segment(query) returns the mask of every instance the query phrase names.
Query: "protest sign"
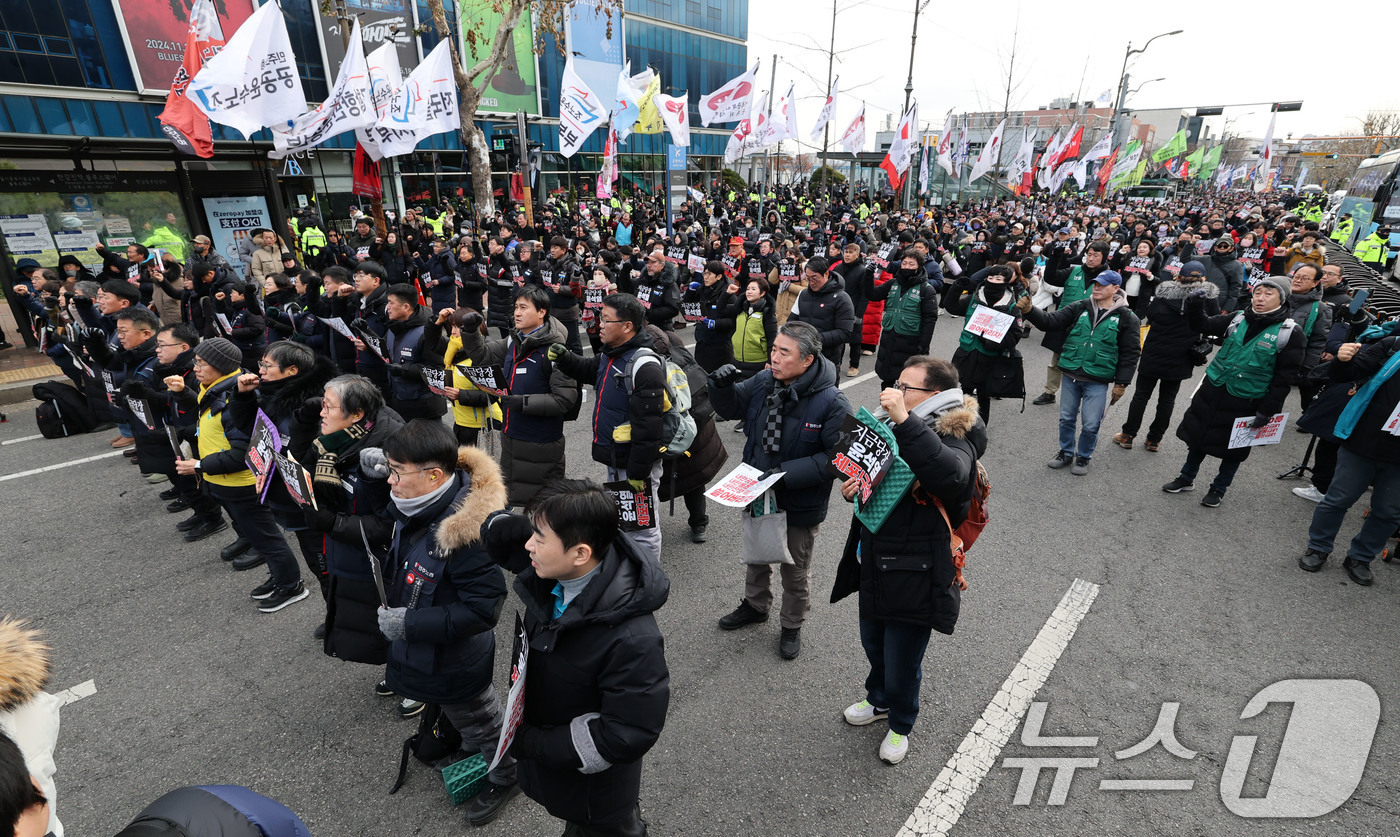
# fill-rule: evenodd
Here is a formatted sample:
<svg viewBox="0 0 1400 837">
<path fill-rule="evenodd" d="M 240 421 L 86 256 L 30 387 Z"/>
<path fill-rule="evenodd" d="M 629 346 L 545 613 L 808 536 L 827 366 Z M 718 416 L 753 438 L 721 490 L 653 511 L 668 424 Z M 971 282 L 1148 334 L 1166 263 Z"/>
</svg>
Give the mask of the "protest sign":
<svg viewBox="0 0 1400 837">
<path fill-rule="evenodd" d="M 895 449 L 871 426 L 854 415 L 848 414 L 845 418 L 830 462 L 828 466 L 839 479 L 856 479 L 860 482 L 859 497 L 861 502 L 866 503 L 889 471 L 896 457 Z"/>
<path fill-rule="evenodd" d="M 584 303 L 584 307 L 588 309 L 599 310 L 603 305 L 603 301 L 608 292 L 607 288 L 599 287 L 590 287 L 585 289 Z"/>
<path fill-rule="evenodd" d="M 424 367 L 422 372 L 428 387 L 432 392 L 438 395 L 446 395 L 444 390 L 447 386 L 446 373 L 446 369 L 439 369 Z"/>
<path fill-rule="evenodd" d="M 1277 444 L 1281 442 L 1289 413 L 1285 412 L 1274 415 L 1267 424 L 1257 430 L 1252 427 L 1254 416 L 1238 417 L 1233 424 L 1228 448 L 1233 449 L 1253 446 Z"/>
<path fill-rule="evenodd" d="M 964 327 L 965 331 L 983 336 L 983 338 L 999 344 L 1014 325 L 1015 320 L 1013 316 L 982 305 L 977 305 L 974 310 L 973 316 L 968 319 Z"/>
<path fill-rule="evenodd" d="M 289 454 L 277 452 L 273 454 L 277 470 L 294 502 L 299 506 L 317 508 L 311 483 L 311 475 L 298 461 Z"/>
<path fill-rule="evenodd" d="M 468 366 L 460 365 L 455 367 L 462 374 L 469 379 L 476 388 L 492 395 L 499 396 L 506 394 L 506 381 L 504 370 L 498 366 Z"/>
<path fill-rule="evenodd" d="M 366 328 L 352 325 L 351 330 L 353 335 L 364 343 L 366 349 L 370 351 L 381 360 L 386 360 L 383 350 L 382 338 Z"/>
<path fill-rule="evenodd" d="M 150 403 L 145 399 L 126 396 L 125 399 L 128 410 L 149 430 L 155 430 L 156 426 L 155 422 L 154 411 Z"/>
<path fill-rule="evenodd" d="M 517 611 L 515 631 L 515 647 L 513 651 L 510 675 L 510 684 L 503 712 L 503 722 L 500 737 L 494 757 L 488 769 L 493 770 L 507 752 L 522 721 L 524 708 L 524 693 L 529 650 L 529 638 L 520 615 Z"/>
<path fill-rule="evenodd" d="M 702 302 L 683 302 L 682 307 L 683 317 L 686 322 L 699 322 L 706 319 L 703 312 Z"/>
<path fill-rule="evenodd" d="M 635 532 L 655 528 L 658 524 L 655 512 L 650 479 L 646 479 L 642 491 L 635 491 L 626 480 L 604 483 L 602 488 L 612 494 L 618 510 L 619 529 L 624 532 Z"/>
<path fill-rule="evenodd" d="M 742 463 L 706 492 L 705 496 L 723 505 L 738 508 L 746 507 L 760 497 L 784 476 L 781 472 L 765 478 L 763 472 L 746 463 Z"/>
<path fill-rule="evenodd" d="M 276 466 L 276 456 L 282 447 L 280 436 L 273 422 L 260 408 L 256 415 L 245 458 L 246 462 L 256 478 L 256 483 L 259 488 L 260 502 L 265 502 L 270 482 L 268 478 Z"/>
</svg>

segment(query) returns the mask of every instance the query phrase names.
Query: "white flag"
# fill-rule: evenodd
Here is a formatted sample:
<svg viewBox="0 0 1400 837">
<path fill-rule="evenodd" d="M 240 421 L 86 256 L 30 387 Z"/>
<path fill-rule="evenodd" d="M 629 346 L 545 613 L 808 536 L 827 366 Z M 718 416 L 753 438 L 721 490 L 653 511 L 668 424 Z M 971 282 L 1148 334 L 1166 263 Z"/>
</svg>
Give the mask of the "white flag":
<svg viewBox="0 0 1400 837">
<path fill-rule="evenodd" d="M 913 154 L 917 152 L 917 106 L 913 105 L 902 116 L 895 129 L 895 137 L 888 151 L 888 157 L 896 172 L 901 175 L 907 171 L 912 160 Z"/>
<path fill-rule="evenodd" d="M 765 92 L 759 100 L 748 120 L 750 124 L 750 129 L 744 138 L 740 156 L 750 154 L 763 148 L 763 138 L 767 132 L 767 125 L 769 117 L 768 110 L 769 93 Z"/>
<path fill-rule="evenodd" d="M 1099 106 L 1106 106 L 1110 105 L 1112 96 L 1112 89 L 1106 89 L 1095 99 L 1095 104 Z"/>
<path fill-rule="evenodd" d="M 1019 187 L 1022 175 L 1030 172 L 1033 160 L 1036 130 L 1028 125 L 1023 132 L 1023 138 L 1016 156 L 1007 172 L 1007 181 Z"/>
<path fill-rule="evenodd" d="M 752 131 L 752 119 L 746 118 L 741 120 L 732 133 L 725 150 L 724 160 L 727 164 L 735 162 L 745 154 L 749 143 L 749 138 Z"/>
<path fill-rule="evenodd" d="M 1074 164 L 1071 173 L 1078 183 L 1081 190 L 1087 187 L 1088 181 L 1088 164 L 1089 160 L 1086 158 L 1082 158 Z"/>
<path fill-rule="evenodd" d="M 930 173 L 929 167 L 930 147 L 927 143 L 921 143 L 922 148 L 919 174 L 918 191 L 919 194 L 927 193 L 929 185 Z"/>
<path fill-rule="evenodd" d="M 613 108 L 611 120 L 619 140 L 625 140 L 631 133 L 639 116 L 641 99 L 654 74 L 650 67 L 635 76 L 630 75 L 630 61 L 627 61 L 620 72 L 617 83 L 617 98 Z"/>
<path fill-rule="evenodd" d="M 953 159 L 954 145 L 954 119 L 951 109 L 945 120 L 945 124 L 939 138 L 937 153 L 937 163 L 950 176 L 955 176 Z"/>
<path fill-rule="evenodd" d="M 1073 162 L 1061 164 L 1053 174 L 1050 188 L 1051 192 L 1058 192 L 1064 182 L 1073 172 L 1075 166 Z"/>
<path fill-rule="evenodd" d="M 790 131 L 795 125 L 793 118 L 795 108 L 793 102 L 793 86 L 791 85 L 786 95 L 779 99 L 772 109 L 772 113 L 762 123 L 756 138 L 758 147 L 767 147 L 778 143 L 786 139 L 797 139 Z"/>
<path fill-rule="evenodd" d="M 351 32 L 350 42 L 335 82 L 326 100 L 316 108 L 299 116 L 286 132 L 273 130 L 274 150 L 268 153 L 270 158 L 279 159 L 301 150 L 316 147 L 336 135 L 348 130 L 366 128 L 376 121 L 369 86 L 369 75 L 361 38 L 359 20 L 355 19 Z"/>
<path fill-rule="evenodd" d="M 607 111 L 600 99 L 577 74 L 571 57 L 566 64 L 561 82 L 559 140 L 560 154 L 566 158 L 570 158 L 602 123 Z"/>
<path fill-rule="evenodd" d="M 398 58 L 397 44 L 390 41 L 384 43 L 366 57 L 371 99 L 375 117 L 370 125 L 356 131 L 358 141 L 371 159 L 378 161 L 384 156 L 371 130 L 372 124 L 382 118 L 387 111 L 394 95 L 402 85 L 403 76 Z"/>
<path fill-rule="evenodd" d="M 968 133 L 968 129 L 966 121 L 960 128 L 958 141 L 954 149 L 953 156 L 954 169 L 953 176 L 960 178 L 962 170 L 966 165 L 968 156 L 970 152 L 970 141 Z"/>
<path fill-rule="evenodd" d="M 287 128 L 306 108 L 306 100 L 296 68 L 289 35 L 280 9 L 276 3 L 268 3 L 252 14 L 227 42 L 223 50 L 207 61 L 192 80 L 186 94 L 204 114 L 214 122 L 234 128 L 247 137 L 265 127 Z"/>
<path fill-rule="evenodd" d="M 1112 148 L 1112 137 L 1111 133 L 1106 132 L 1093 146 L 1088 152 L 1080 157 L 1084 161 L 1091 161 L 1106 158 L 1111 154 Z"/>
<path fill-rule="evenodd" d="M 457 90 L 451 62 L 450 41 L 442 40 L 412 72 L 396 92 L 384 114 L 369 131 L 383 156 L 394 156 L 411 152 L 422 138 L 459 129 Z"/>
<path fill-rule="evenodd" d="M 988 172 L 996 165 L 1001 145 L 1003 132 L 1007 120 L 1002 120 L 995 129 L 972 168 L 969 181 L 974 181 Z"/>
<path fill-rule="evenodd" d="M 810 135 L 811 141 L 815 143 L 821 135 L 833 115 L 839 83 L 839 75 L 833 79 L 829 94 L 825 101 Z"/>
<path fill-rule="evenodd" d="M 1253 186 L 1253 192 L 1262 192 L 1268 187 L 1272 165 L 1272 142 L 1274 133 L 1277 111 L 1271 115 L 1270 123 L 1265 135 L 1260 156 L 1260 160 Z"/>
<path fill-rule="evenodd" d="M 1051 168 L 1050 163 L 1059 152 L 1062 141 L 1060 132 L 1058 128 L 1048 141 L 1044 150 L 1041 160 L 1043 164 L 1042 171 L 1046 169 Z"/>
<path fill-rule="evenodd" d="M 688 97 L 684 94 L 674 97 L 659 93 L 652 97 L 658 111 L 670 134 L 673 144 L 677 146 L 688 146 L 690 142 L 690 131 L 688 121 Z"/>
<path fill-rule="evenodd" d="M 702 124 L 708 126 L 716 122 L 730 122 L 749 118 L 753 97 L 755 76 L 759 65 L 756 61 L 754 67 L 747 72 L 727 82 L 718 89 L 700 98 L 699 107 Z"/>
<path fill-rule="evenodd" d="M 839 143 L 846 152 L 853 155 L 859 154 L 863 149 L 866 137 L 865 122 L 865 107 L 863 103 L 861 109 L 842 134 Z"/>
</svg>

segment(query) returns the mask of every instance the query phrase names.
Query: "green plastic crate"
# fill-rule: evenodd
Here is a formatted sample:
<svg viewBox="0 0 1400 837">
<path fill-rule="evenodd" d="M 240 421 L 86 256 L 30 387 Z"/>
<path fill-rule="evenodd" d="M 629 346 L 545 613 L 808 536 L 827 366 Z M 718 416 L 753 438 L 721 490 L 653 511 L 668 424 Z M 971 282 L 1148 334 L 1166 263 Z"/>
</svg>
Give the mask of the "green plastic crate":
<svg viewBox="0 0 1400 837">
<path fill-rule="evenodd" d="M 488 764 L 482 754 L 478 753 L 451 765 L 442 771 L 442 776 L 454 806 L 473 798 L 484 788 L 488 778 Z"/>
</svg>

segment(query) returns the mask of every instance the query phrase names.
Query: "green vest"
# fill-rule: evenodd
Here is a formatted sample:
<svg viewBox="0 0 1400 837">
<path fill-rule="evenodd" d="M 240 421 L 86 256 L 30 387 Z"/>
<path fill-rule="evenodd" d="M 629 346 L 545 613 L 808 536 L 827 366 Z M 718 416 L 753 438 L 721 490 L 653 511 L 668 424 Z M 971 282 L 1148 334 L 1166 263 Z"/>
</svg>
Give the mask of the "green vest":
<svg viewBox="0 0 1400 837">
<path fill-rule="evenodd" d="M 1064 291 L 1060 299 L 1058 307 L 1063 308 L 1073 303 L 1091 297 L 1091 291 L 1084 282 L 1085 274 L 1083 267 L 1078 265 L 1073 267 L 1064 287 Z"/>
<path fill-rule="evenodd" d="M 920 282 L 906 292 L 896 278 L 890 281 L 890 287 L 881 321 L 881 329 L 892 329 L 897 334 L 905 336 L 919 336 L 921 332 L 922 318 L 922 294 L 926 283 Z"/>
<path fill-rule="evenodd" d="M 1207 369 L 1206 376 L 1215 385 L 1224 386 L 1230 395 L 1244 399 L 1260 399 L 1266 394 L 1272 381 L 1279 349 L 1279 336 L 1284 324 L 1282 322 L 1271 325 L 1255 336 L 1249 344 L 1245 344 L 1245 330 L 1241 321 L 1225 339 L 1218 353 Z"/>
<path fill-rule="evenodd" d="M 1060 369 L 1081 374 L 1099 380 L 1112 380 L 1115 376 L 1119 357 L 1118 338 L 1121 323 L 1119 313 L 1128 309 L 1119 309 L 1114 313 L 1104 317 L 1096 328 L 1092 323 L 1091 309 L 1086 308 L 1071 328 L 1061 351 Z"/>
<path fill-rule="evenodd" d="M 973 318 L 976 309 L 982 304 L 974 301 L 969 305 L 965 315 L 964 329 L 961 333 L 958 346 L 965 351 L 976 351 L 989 356 L 996 357 L 1001 355 L 1001 348 L 995 344 L 990 345 L 987 340 L 979 339 L 979 335 L 974 334 L 966 329 L 966 325 Z M 1002 313 L 1000 309 L 992 308 Z"/>
<path fill-rule="evenodd" d="M 766 332 L 764 327 L 763 312 L 750 313 L 743 310 L 736 319 L 736 327 L 731 339 L 731 344 L 736 361 L 744 363 L 761 363 L 769 360 L 769 352 L 766 343 Z"/>
</svg>

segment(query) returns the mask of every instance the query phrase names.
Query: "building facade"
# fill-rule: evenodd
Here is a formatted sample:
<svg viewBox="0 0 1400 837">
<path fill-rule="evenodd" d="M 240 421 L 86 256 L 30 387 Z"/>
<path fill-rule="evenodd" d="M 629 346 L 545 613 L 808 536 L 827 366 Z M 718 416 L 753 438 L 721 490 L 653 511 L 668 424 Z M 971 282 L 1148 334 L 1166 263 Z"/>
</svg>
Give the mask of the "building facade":
<svg viewBox="0 0 1400 837">
<path fill-rule="evenodd" d="M 285 220 L 296 208 L 316 206 L 327 219 L 344 219 L 359 200 L 351 195 L 353 134 L 341 134 L 317 149 L 280 161 L 267 159 L 272 139 L 265 129 L 249 138 L 214 124 L 215 155 L 207 160 L 178 154 L 157 120 L 184 49 L 190 0 L 5 0 L 0 3 L 0 214 L 3 218 L 3 280 L 8 289 L 17 259 L 31 256 L 50 268 L 68 251 L 87 263 L 100 263 L 95 247 L 210 234 L 217 247 L 235 247 L 253 225 L 285 229 Z M 660 73 L 662 93 L 689 93 L 693 141 L 688 151 L 692 183 L 719 169 L 729 129 L 701 129 L 696 108 L 697 98 L 747 68 L 748 0 L 625 0 L 617 38 L 635 73 L 648 65 Z M 540 146 L 542 164 L 535 189 L 592 194 L 605 134 L 599 130 L 570 161 L 557 154 L 557 96 L 565 59 L 551 37 L 537 56 L 529 28 L 521 27 L 507 61 L 483 100 L 476 122 L 489 139 L 514 130 L 516 110 L 527 113 L 529 139 Z M 427 138 L 410 154 L 391 159 L 382 167 L 386 207 L 400 207 L 472 195 L 461 143 L 456 131 Z M 343 56 L 339 20 L 323 14 L 319 0 L 280 0 L 304 91 L 311 105 L 323 100 Z M 360 18 L 368 52 L 382 41 L 394 41 L 405 74 L 439 43 L 427 0 L 344 0 L 349 13 Z M 663 180 L 666 134 L 634 136 L 620 149 L 623 177 L 636 189 L 653 189 Z M 458 20 L 478 33 L 495 31 L 491 0 L 443 0 L 444 11 L 464 64 L 474 60 Z M 215 0 L 228 37 L 264 0 Z M 492 173 L 496 192 L 506 190 L 508 172 Z"/>
</svg>

